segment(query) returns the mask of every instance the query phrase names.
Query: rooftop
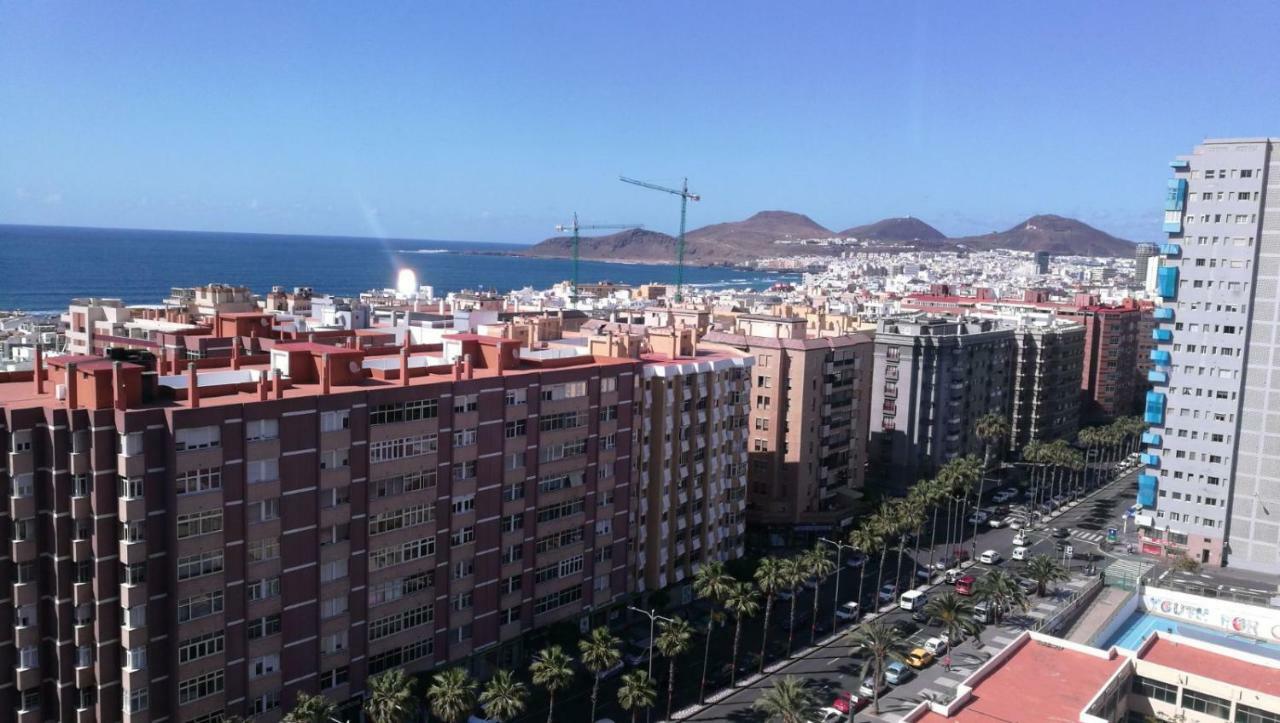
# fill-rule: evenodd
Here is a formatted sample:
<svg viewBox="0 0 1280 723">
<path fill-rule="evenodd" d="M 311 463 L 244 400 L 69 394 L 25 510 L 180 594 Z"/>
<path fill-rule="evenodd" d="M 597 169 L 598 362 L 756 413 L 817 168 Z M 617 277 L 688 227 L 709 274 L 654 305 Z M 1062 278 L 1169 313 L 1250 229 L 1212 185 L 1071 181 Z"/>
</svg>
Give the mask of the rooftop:
<svg viewBox="0 0 1280 723">
<path fill-rule="evenodd" d="M 1259 657 L 1195 641 L 1178 636 L 1168 636 L 1157 633 L 1150 638 L 1145 648 L 1138 653 L 1139 659 L 1195 675 L 1266 694 L 1280 697 L 1280 663 L 1268 662 Z"/>
</svg>

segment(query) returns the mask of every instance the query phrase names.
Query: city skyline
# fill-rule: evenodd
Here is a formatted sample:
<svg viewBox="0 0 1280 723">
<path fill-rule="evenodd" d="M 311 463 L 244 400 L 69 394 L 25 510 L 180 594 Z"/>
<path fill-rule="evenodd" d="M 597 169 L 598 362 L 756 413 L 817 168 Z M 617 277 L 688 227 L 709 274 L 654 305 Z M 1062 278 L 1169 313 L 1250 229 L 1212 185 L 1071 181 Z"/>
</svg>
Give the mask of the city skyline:
<svg viewBox="0 0 1280 723">
<path fill-rule="evenodd" d="M 575 209 L 595 223 L 637 219 L 658 230 L 674 231 L 677 215 L 669 200 L 617 184 L 619 172 L 673 185 L 685 174 L 704 199 L 691 209 L 690 226 L 740 219 L 762 210 L 791 209 L 835 229 L 890 216 L 915 215 L 955 236 L 1006 228 L 1037 212 L 1072 216 L 1127 239 L 1157 240 L 1159 167 L 1190 138 L 1255 135 L 1265 129 L 1221 119 L 1266 116 L 1268 78 L 1280 76 L 1264 42 L 1249 42 L 1277 9 L 1259 3 L 1247 28 L 1225 28 L 1204 9 L 1170 13 L 1143 6 L 1100 9 L 1005 8 L 986 17 L 954 9 L 803 8 L 786 14 L 756 6 L 701 5 L 678 16 L 622 8 L 510 7 L 502 18 L 469 8 L 393 8 L 378 16 L 354 17 L 328 6 L 303 17 L 295 7 L 220 6 L 217 14 L 182 8 L 157 13 L 138 5 L 107 13 L 89 4 L 0 9 L 0 62 L 15 70 L 0 80 L 0 102 L 10 109 L 0 141 L 0 218 L 11 223 L 522 242 L 542 240 Z M 1210 45 L 1230 40 L 1240 70 L 1223 84 L 1195 63 L 1180 71 L 1209 91 L 1167 114 L 1168 83 L 1160 52 L 1168 38 L 1192 32 Z"/>
</svg>

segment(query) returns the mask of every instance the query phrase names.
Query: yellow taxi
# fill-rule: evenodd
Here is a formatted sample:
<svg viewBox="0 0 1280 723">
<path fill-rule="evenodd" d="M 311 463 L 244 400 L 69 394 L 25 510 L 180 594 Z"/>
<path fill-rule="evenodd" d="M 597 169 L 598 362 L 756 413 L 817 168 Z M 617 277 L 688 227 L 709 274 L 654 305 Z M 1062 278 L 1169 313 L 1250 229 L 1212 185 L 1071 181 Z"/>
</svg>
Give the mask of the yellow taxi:
<svg viewBox="0 0 1280 723">
<path fill-rule="evenodd" d="M 904 661 L 913 668 L 922 669 L 933 663 L 935 658 L 933 654 L 923 648 L 915 648 L 910 653 L 905 656 Z"/>
</svg>

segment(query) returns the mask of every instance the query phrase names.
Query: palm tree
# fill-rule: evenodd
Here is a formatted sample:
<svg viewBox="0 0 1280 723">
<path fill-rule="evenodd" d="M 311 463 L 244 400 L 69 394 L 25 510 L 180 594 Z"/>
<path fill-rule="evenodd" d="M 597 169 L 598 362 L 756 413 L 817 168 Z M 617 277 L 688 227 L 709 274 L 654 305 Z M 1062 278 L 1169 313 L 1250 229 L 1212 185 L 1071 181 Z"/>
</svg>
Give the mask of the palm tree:
<svg viewBox="0 0 1280 723">
<path fill-rule="evenodd" d="M 554 713 L 555 695 L 557 691 L 566 687 L 572 680 L 574 676 L 571 659 L 559 645 L 553 645 L 538 652 L 529 667 L 533 683 L 546 689 L 549 695 L 549 706 L 547 723 L 554 723 Z"/>
<path fill-rule="evenodd" d="M 692 626 L 682 618 L 677 617 L 669 621 L 663 621 L 656 642 L 659 652 L 669 660 L 667 713 L 667 718 L 670 719 L 673 699 L 677 658 L 688 651 L 693 633 Z"/>
<path fill-rule="evenodd" d="M 994 606 L 994 619 L 998 622 L 1002 620 L 1005 609 L 1018 609 L 1024 612 L 1029 608 L 1029 602 L 1025 593 L 1012 576 L 1002 570 L 993 570 L 981 578 L 975 586 L 975 595 L 979 600 L 983 600 Z"/>
<path fill-rule="evenodd" d="M 621 659 L 621 654 L 618 649 L 621 643 L 620 639 L 615 636 L 606 628 L 594 628 L 587 639 L 578 641 L 582 661 L 587 670 L 593 674 L 591 721 L 596 720 L 596 711 L 600 678 L 601 673 L 617 665 Z"/>
<path fill-rule="evenodd" d="M 371 677 L 367 682 L 369 694 L 364 709 L 370 723 L 404 723 L 415 713 L 416 705 L 414 686 L 415 680 L 399 668 L 393 668 Z"/>
<path fill-rule="evenodd" d="M 868 519 L 850 533 L 848 542 L 864 555 L 864 560 L 859 570 L 859 586 L 856 600 L 861 608 L 863 604 L 863 595 L 866 576 L 871 556 L 883 547 L 883 539 L 872 526 L 873 519 Z"/>
<path fill-rule="evenodd" d="M 468 717 L 475 705 L 475 694 L 477 683 L 466 670 L 460 667 L 452 667 L 435 675 L 426 693 L 433 714 L 449 723 L 457 723 Z"/>
<path fill-rule="evenodd" d="M 872 622 L 864 625 L 853 634 L 852 639 L 855 644 L 860 646 L 867 656 L 867 661 L 862 668 L 861 677 L 871 676 L 875 682 L 873 696 L 873 708 L 876 715 L 880 715 L 879 700 L 879 686 L 884 677 L 885 667 L 890 658 L 901 659 L 904 644 L 896 630 L 886 624 L 878 622 Z"/>
<path fill-rule="evenodd" d="M 975 425 L 975 434 L 984 444 L 984 449 L 981 474 L 979 478 L 979 486 L 977 496 L 980 505 L 982 496 L 985 490 L 985 481 L 996 445 L 1001 443 L 1005 443 L 1010 433 L 1009 424 L 1005 417 L 994 412 L 990 412 L 979 418 Z M 978 533 L 978 524 L 975 518 L 974 529 L 974 538 Z"/>
<path fill-rule="evenodd" d="M 806 574 L 802 559 L 797 557 L 782 559 L 785 581 L 785 588 L 790 592 L 787 650 L 788 658 L 792 655 L 795 624 L 795 609 L 801 587 L 805 580 Z"/>
<path fill-rule="evenodd" d="M 1042 597 L 1046 594 L 1048 585 L 1054 582 L 1070 580 L 1070 574 L 1051 556 L 1044 554 L 1034 556 L 1028 561 L 1025 571 L 1026 576 L 1037 583 L 1037 595 Z"/>
<path fill-rule="evenodd" d="M 803 565 L 808 576 L 816 580 L 819 584 L 813 595 L 813 612 L 811 624 L 811 645 L 816 642 L 816 628 L 819 609 L 819 596 L 818 591 L 825 580 L 836 571 L 837 563 L 832 559 L 828 549 L 820 543 L 811 550 L 802 555 Z"/>
<path fill-rule="evenodd" d="M 618 691 L 618 700 L 623 709 L 631 711 L 632 723 L 636 721 L 638 710 L 651 708 L 656 701 L 656 692 L 654 683 L 650 678 L 648 672 L 644 670 L 635 670 L 625 674 L 622 679 L 622 684 Z"/>
<path fill-rule="evenodd" d="M 299 692 L 294 706 L 283 719 L 284 723 L 330 723 L 330 718 L 336 715 L 337 709 L 335 704 L 323 695 L 313 695 L 303 692 Z"/>
<path fill-rule="evenodd" d="M 755 583 L 765 597 L 765 610 L 760 659 L 759 672 L 763 675 L 765 663 L 769 625 L 774 599 L 777 593 L 787 587 L 789 577 L 785 562 L 773 557 L 765 557 L 760 562 L 754 574 Z"/>
<path fill-rule="evenodd" d="M 525 684 L 515 679 L 510 671 L 499 669 L 486 684 L 479 697 L 479 701 L 486 717 L 499 722 L 511 720 L 519 716 L 525 710 L 528 691 Z"/>
<path fill-rule="evenodd" d="M 978 640 L 982 628 L 973 618 L 973 606 L 967 599 L 952 592 L 947 592 L 929 600 L 925 608 L 925 613 L 939 622 L 943 632 L 947 635 L 949 647 L 954 647 L 964 637 L 971 636 Z"/>
<path fill-rule="evenodd" d="M 740 582 L 733 586 L 725 600 L 725 605 L 727 609 L 734 613 L 736 620 L 731 659 L 731 688 L 736 686 L 737 667 L 736 663 L 738 655 L 743 618 L 752 617 L 759 612 L 759 603 L 756 588 L 749 583 Z"/>
<path fill-rule="evenodd" d="M 781 723 L 804 723 L 819 704 L 813 693 L 805 687 L 802 679 L 792 676 L 784 676 L 776 682 L 774 686 L 761 694 L 753 703 L 754 708 L 764 713 L 767 721 L 781 721 Z"/>
<path fill-rule="evenodd" d="M 724 603 L 736 581 L 726 570 L 723 561 L 710 561 L 703 564 L 695 574 L 693 585 L 696 596 L 712 602 L 712 610 L 708 618 L 701 680 L 699 690 L 699 703 L 704 702 L 709 658 L 709 650 L 714 624 L 719 616 L 718 607 Z"/>
</svg>

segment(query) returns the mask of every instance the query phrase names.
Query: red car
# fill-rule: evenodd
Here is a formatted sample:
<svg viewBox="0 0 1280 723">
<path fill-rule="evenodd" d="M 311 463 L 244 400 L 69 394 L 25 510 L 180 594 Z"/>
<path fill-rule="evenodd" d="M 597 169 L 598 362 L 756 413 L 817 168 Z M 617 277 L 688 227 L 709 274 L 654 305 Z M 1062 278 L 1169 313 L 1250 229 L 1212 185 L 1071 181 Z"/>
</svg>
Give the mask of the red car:
<svg viewBox="0 0 1280 723">
<path fill-rule="evenodd" d="M 862 698 L 849 691 L 841 691 L 833 701 L 830 706 L 844 714 L 855 713 L 868 706 L 871 702 L 869 698 Z"/>
</svg>

